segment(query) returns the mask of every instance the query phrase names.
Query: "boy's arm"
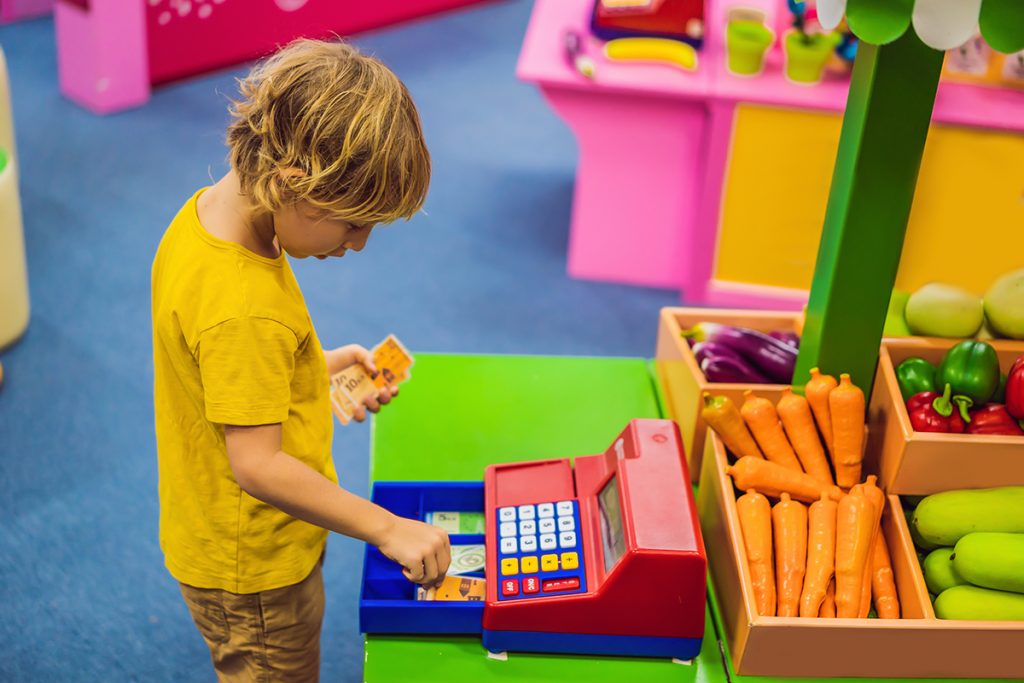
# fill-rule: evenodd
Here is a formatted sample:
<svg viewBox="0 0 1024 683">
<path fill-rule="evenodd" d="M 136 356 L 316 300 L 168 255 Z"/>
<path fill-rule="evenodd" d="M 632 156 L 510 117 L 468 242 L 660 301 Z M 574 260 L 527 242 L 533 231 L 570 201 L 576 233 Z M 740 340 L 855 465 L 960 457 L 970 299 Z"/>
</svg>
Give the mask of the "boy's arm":
<svg viewBox="0 0 1024 683">
<path fill-rule="evenodd" d="M 362 540 L 378 547 L 384 555 L 400 564 L 406 577 L 411 581 L 425 585 L 440 584 L 450 564 L 450 546 L 447 534 L 438 528 L 421 522 L 396 516 L 378 505 L 344 490 L 304 463 L 281 450 L 281 424 L 247 427 L 224 425 L 228 458 L 237 482 L 241 488 L 253 497 L 272 505 L 294 517 L 332 531 Z"/>
</svg>

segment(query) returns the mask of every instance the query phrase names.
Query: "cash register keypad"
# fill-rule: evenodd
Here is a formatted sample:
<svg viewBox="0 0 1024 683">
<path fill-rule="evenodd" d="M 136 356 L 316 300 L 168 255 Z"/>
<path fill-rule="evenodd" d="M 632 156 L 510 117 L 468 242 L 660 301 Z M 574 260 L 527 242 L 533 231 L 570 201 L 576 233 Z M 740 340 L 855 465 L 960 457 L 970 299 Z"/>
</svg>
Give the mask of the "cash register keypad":
<svg viewBox="0 0 1024 683">
<path fill-rule="evenodd" d="M 498 532 L 499 546 L 498 563 L 500 587 L 499 600 L 546 596 L 580 592 L 585 591 L 585 577 L 582 547 L 578 537 L 579 523 L 578 503 L 574 499 L 556 502 L 498 508 Z"/>
</svg>

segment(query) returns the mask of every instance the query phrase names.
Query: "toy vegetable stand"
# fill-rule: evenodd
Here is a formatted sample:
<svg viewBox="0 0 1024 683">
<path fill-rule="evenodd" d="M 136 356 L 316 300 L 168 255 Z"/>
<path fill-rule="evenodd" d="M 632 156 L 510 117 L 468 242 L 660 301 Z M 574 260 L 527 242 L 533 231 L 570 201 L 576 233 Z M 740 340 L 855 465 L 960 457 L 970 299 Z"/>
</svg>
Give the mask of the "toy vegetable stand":
<svg viewBox="0 0 1024 683">
<path fill-rule="evenodd" d="M 860 39 L 795 374 L 796 383 L 807 382 L 814 367 L 831 376 L 847 370 L 855 384 L 870 394 L 886 312 L 893 287 L 945 50 L 961 44 L 980 28 L 984 37 L 998 51 L 1024 50 L 1024 3 L 999 0 L 940 2 L 933 0 L 818 0 L 819 23 L 829 31 L 845 17 L 851 31 Z M 1024 642 L 1024 624 L 1017 622 L 937 620 L 930 604 L 899 500 L 889 494 L 879 523 L 888 552 L 895 590 L 878 593 L 898 598 L 902 619 L 800 618 L 761 615 L 771 601 L 751 579 L 764 573 L 765 567 L 752 568 L 744 546 L 734 486 L 771 497 L 754 483 L 738 481 L 744 460 L 782 469 L 783 465 L 746 456 L 731 467 L 721 441 L 713 434 L 707 441 L 698 503 L 724 634 L 735 671 L 742 675 L 798 676 L 1021 677 L 1020 643 Z M 864 494 L 849 493 L 845 509 L 837 511 L 835 612 L 860 617 L 866 574 L 860 573 L 861 593 L 856 592 L 858 570 L 867 564 L 866 548 L 875 549 L 865 527 Z M 832 457 L 837 477 L 853 465 L 848 456 L 849 425 L 833 425 Z M 968 472 L 985 469 L 972 459 L 974 447 L 961 442 L 959 459 L 943 463 L 944 476 L 965 478 Z M 1013 437 L 981 436 L 1003 447 Z M 915 349 L 925 359 L 937 364 L 946 348 L 930 357 Z M 900 409 L 904 406 L 893 375 L 892 388 Z M 822 598 L 821 614 L 831 615 L 828 598 Z M 781 480 L 782 475 L 762 479 L 763 486 Z M 814 601 L 820 593 L 820 576 L 814 583 Z M 1005 451 L 1004 462 L 1015 456 Z"/>
</svg>

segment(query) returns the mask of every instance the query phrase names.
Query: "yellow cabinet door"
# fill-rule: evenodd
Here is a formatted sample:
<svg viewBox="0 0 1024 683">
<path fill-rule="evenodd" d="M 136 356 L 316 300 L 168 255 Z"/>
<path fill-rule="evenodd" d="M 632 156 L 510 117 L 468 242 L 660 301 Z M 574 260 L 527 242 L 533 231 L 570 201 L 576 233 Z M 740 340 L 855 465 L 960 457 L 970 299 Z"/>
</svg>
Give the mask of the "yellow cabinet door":
<svg viewBox="0 0 1024 683">
<path fill-rule="evenodd" d="M 750 286 L 769 286 L 805 290 L 810 288 L 841 127 L 839 114 L 789 110 L 751 105 L 738 105 L 724 183 L 714 275 L 715 281 Z M 899 289 L 913 290 L 929 281 L 945 281 L 982 294 L 998 275 L 1024 265 L 1024 134 L 933 125 L 926 145 L 896 284 Z"/>
</svg>

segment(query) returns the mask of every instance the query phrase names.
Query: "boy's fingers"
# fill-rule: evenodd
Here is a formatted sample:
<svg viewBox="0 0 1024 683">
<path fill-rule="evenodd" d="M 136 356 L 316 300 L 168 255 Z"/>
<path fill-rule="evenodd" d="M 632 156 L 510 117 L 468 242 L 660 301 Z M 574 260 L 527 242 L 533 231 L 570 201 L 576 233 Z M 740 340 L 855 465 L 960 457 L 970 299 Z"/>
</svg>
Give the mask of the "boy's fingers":
<svg viewBox="0 0 1024 683">
<path fill-rule="evenodd" d="M 450 567 L 451 560 L 450 557 L 450 553 L 444 548 L 439 554 L 438 561 L 439 581 L 443 579 Z"/>
<path fill-rule="evenodd" d="M 369 371 L 373 374 L 376 374 L 377 370 L 373 360 L 373 356 L 368 350 L 360 346 L 357 352 L 357 357 L 360 363 Z"/>
<path fill-rule="evenodd" d="M 375 413 L 379 412 L 380 408 L 380 404 L 377 398 L 372 396 L 368 396 L 364 401 L 366 408 L 371 412 Z"/>
<path fill-rule="evenodd" d="M 407 568 L 403 568 L 403 573 L 407 579 L 414 583 L 422 583 L 424 578 L 423 564 L 422 563 L 419 567 L 418 571 L 413 571 Z"/>
<path fill-rule="evenodd" d="M 429 555 L 424 558 L 424 574 L 422 578 L 422 583 L 435 583 L 438 578 L 438 570 L 436 558 L 432 555 Z"/>
<path fill-rule="evenodd" d="M 364 422 L 366 418 L 366 410 L 362 407 L 357 407 L 353 415 L 354 419 L 358 422 Z"/>
<path fill-rule="evenodd" d="M 385 404 L 389 403 L 392 397 L 392 391 L 387 387 L 383 387 L 380 391 L 377 397 L 377 401 L 381 404 Z"/>
</svg>

